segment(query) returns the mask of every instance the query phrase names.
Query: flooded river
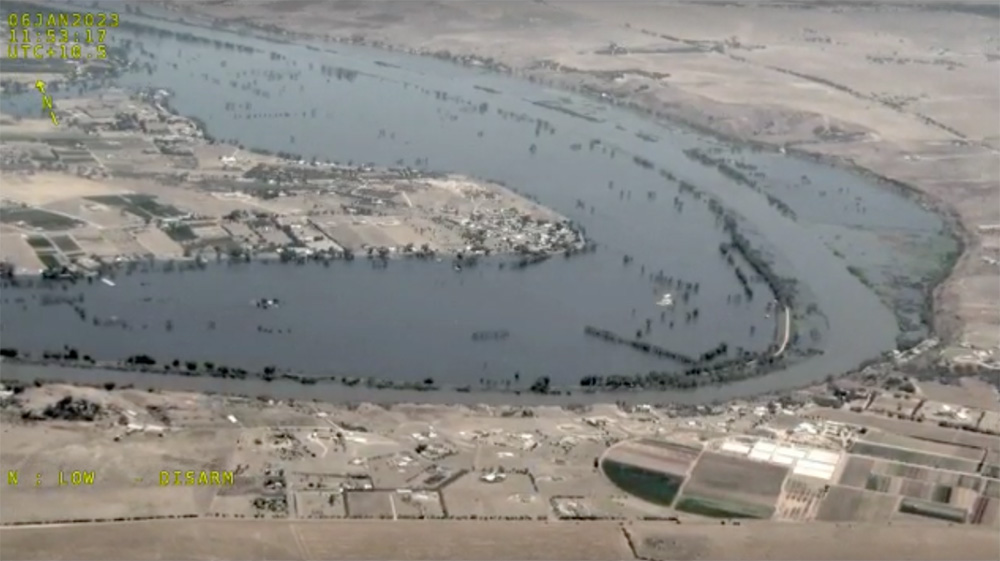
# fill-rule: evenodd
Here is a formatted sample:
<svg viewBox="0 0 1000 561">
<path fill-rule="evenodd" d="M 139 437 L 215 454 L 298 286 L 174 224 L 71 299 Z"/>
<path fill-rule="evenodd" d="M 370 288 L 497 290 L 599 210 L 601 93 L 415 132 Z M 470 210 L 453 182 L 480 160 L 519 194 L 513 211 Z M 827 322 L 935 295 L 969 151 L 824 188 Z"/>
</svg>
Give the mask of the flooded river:
<svg viewBox="0 0 1000 561">
<path fill-rule="evenodd" d="M 763 284 L 754 284 L 757 299 L 734 301 L 741 288 L 718 248 L 730 239 L 705 202 L 677 189 L 681 179 L 714 197 L 742 218 L 741 231 L 773 260 L 776 274 L 797 280 L 800 309 L 793 333 L 801 348 L 823 349 L 823 354 L 798 361 L 787 369 L 738 385 L 746 393 L 797 385 L 849 369 L 894 347 L 899 328 L 891 309 L 847 267 L 858 266 L 868 279 L 920 279 L 935 272 L 929 248 L 949 248 L 939 217 L 855 174 L 811 162 L 731 146 L 682 129 L 655 125 L 628 111 L 508 77 L 428 59 L 339 44 L 330 52 L 160 22 L 159 27 L 253 47 L 254 53 L 120 29 L 110 40 L 141 45 L 150 68 L 128 74 L 118 81 L 125 87 L 169 87 L 176 110 L 202 120 L 215 138 L 234 139 L 250 148 L 295 152 L 307 158 L 452 171 L 502 182 L 575 220 L 599 246 L 596 253 L 552 260 L 525 270 L 499 269 L 496 260 L 456 273 L 448 263 L 394 262 L 381 271 L 364 262 L 297 266 L 270 264 L 209 267 L 208 271 L 118 275 L 114 288 L 100 283 L 73 287 L 92 317 L 117 319 L 113 327 L 80 320 L 68 306 L 40 306 L 40 290 L 8 290 L 3 294 L 2 344 L 34 351 L 71 345 L 98 358 L 120 358 L 142 352 L 160 359 L 195 359 L 251 368 L 273 365 L 306 372 L 351 374 L 474 385 L 480 379 L 532 381 L 537 375 L 551 376 L 554 385 L 575 385 L 581 376 L 681 369 L 676 363 L 584 336 L 588 324 L 631 336 L 650 323 L 647 341 L 695 357 L 721 343 L 761 352 L 774 343 L 777 323 Z M 763 188 L 795 210 L 795 220 L 777 211 L 763 195 L 684 155 L 690 149 L 712 151 L 755 171 Z M 699 284 L 688 300 L 650 276 L 661 272 L 676 282 Z M 472 332 L 505 329 L 511 336 L 501 341 L 471 341 Z M 250 303 L 258 298 L 279 298 L 280 307 L 263 310 Z M 675 292 L 673 309 L 656 306 L 664 292 Z M 733 394 L 733 390 L 700 390 L 706 399 Z M 697 320 L 686 318 L 697 307 Z"/>
</svg>

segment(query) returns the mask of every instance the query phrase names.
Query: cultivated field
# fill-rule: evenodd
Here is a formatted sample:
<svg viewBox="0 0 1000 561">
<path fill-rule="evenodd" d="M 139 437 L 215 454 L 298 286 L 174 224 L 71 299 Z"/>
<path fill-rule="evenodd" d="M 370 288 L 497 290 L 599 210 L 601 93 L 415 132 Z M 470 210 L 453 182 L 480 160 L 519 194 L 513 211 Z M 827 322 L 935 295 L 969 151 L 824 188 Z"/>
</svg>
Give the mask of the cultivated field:
<svg viewBox="0 0 1000 561">
<path fill-rule="evenodd" d="M 964 460 L 963 459 L 890 446 L 870 443 L 863 441 L 857 441 L 850 448 L 851 453 L 894 461 L 974 474 L 978 472 L 979 466 L 978 461 Z"/>
<path fill-rule="evenodd" d="M 896 496 L 875 492 L 838 486 L 833 486 L 818 508 L 816 519 L 820 521 L 841 522 L 885 522 L 895 511 L 900 499 Z"/>
<path fill-rule="evenodd" d="M 773 513 L 785 479 L 789 471 L 786 467 L 778 466 L 714 453 L 706 452 L 699 458 L 676 506 L 679 510 L 711 516 L 769 518 Z"/>
<path fill-rule="evenodd" d="M 779 520 L 800 521 L 807 521 L 813 519 L 819 506 L 825 495 L 826 484 L 813 478 L 792 475 L 785 481 L 776 511 L 775 518 Z"/>
<path fill-rule="evenodd" d="M 681 444 L 647 439 L 621 443 L 614 446 L 605 453 L 603 460 L 639 467 L 653 471 L 674 475 L 683 478 L 688 474 L 690 467 L 701 453 L 700 449 Z"/>
<path fill-rule="evenodd" d="M 858 456 L 848 456 L 847 462 L 840 475 L 839 482 L 842 485 L 858 488 L 864 488 L 869 475 L 873 471 L 876 460 Z"/>
<path fill-rule="evenodd" d="M 980 448 L 937 442 L 880 431 L 870 431 L 864 435 L 864 442 L 880 444 L 896 447 L 910 449 L 926 453 L 949 456 L 978 462 L 982 460 L 985 452 Z"/>
<path fill-rule="evenodd" d="M 651 439 L 642 439 L 620 443 L 607 450 L 601 460 L 601 469 L 605 476 L 619 488 L 647 502 L 663 506 L 671 506 L 691 467 L 701 452 L 700 448 L 684 444 Z"/>
</svg>

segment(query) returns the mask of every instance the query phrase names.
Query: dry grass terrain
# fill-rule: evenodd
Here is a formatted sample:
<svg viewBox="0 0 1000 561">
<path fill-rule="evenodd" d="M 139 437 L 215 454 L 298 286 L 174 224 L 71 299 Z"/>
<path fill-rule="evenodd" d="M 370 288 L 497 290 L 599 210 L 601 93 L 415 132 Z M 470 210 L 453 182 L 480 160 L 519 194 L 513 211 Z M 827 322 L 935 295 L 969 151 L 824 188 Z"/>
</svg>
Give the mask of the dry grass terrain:
<svg viewBox="0 0 1000 561">
<path fill-rule="evenodd" d="M 881 561 L 888 559 L 927 560 L 952 560 L 995 559 L 1000 540 L 995 532 L 967 527 L 955 527 L 893 523 L 868 525 L 815 523 L 795 526 L 758 522 L 744 522 L 739 526 L 697 525 L 665 526 L 656 523 L 642 522 L 628 526 L 626 530 L 638 555 L 645 559 L 688 561 L 707 559 L 720 560 L 752 559 L 769 560 L 805 560 L 840 559 Z"/>
<path fill-rule="evenodd" d="M 200 520 L 37 528 L 7 528 L 0 531 L 4 559 L 100 559 L 110 561 L 117 559 L 347 559 L 351 560 L 374 559 L 544 559 L 611 560 L 631 558 L 627 543 L 618 524 L 609 522 L 583 523 L 440 521 L 349 521 L 293 523 L 277 522 Z"/>
<path fill-rule="evenodd" d="M 798 526 L 792 532 L 787 525 L 745 523 L 738 527 L 713 524 L 666 525 L 641 521 L 625 527 L 626 539 L 619 524 L 607 522 L 570 523 L 522 522 L 437 522 L 345 521 L 311 522 L 198 520 L 2 529 L 0 535 L 4 560 L 65 559 L 91 560 L 198 559 L 308 560 L 313 559 L 538 559 L 617 560 L 634 558 L 628 542 L 641 558 L 657 560 L 740 559 L 782 560 L 843 559 L 866 560 L 901 559 L 968 560 L 993 559 L 999 543 L 996 533 L 978 528 L 903 524 L 862 526 L 818 523 Z"/>
<path fill-rule="evenodd" d="M 488 56 L 544 83 L 613 93 L 661 117 L 682 120 L 729 136 L 791 148 L 853 164 L 913 187 L 932 201 L 955 211 L 968 249 L 949 280 L 937 292 L 936 329 L 953 345 L 946 355 L 960 362 L 978 362 L 967 347 L 994 351 L 1000 347 L 1000 310 L 995 306 L 997 266 L 996 224 L 1000 224 L 1000 136 L 997 125 L 1000 105 L 995 4 L 970 0 L 947 0 L 928 5 L 893 0 L 879 3 L 746 0 L 680 2 L 465 2 L 431 1 L 359 2 L 348 0 L 322 3 L 297 0 L 240 2 L 229 0 L 174 0 L 170 5 L 220 19 L 236 19 L 328 39 L 353 37 L 421 52 L 448 51 L 454 55 Z M 600 52 L 612 42 L 626 51 L 613 56 Z"/>
</svg>

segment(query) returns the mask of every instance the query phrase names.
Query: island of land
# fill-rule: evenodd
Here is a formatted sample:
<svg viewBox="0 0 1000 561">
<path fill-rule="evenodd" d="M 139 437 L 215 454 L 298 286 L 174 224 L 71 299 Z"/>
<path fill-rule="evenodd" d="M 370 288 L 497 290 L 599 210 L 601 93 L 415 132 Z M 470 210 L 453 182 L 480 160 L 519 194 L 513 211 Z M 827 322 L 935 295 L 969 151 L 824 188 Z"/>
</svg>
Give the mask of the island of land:
<svg viewBox="0 0 1000 561">
<path fill-rule="evenodd" d="M 299 160 L 251 152 L 211 140 L 197 123 L 170 111 L 167 91 L 149 92 L 137 97 L 112 91 L 79 98 L 59 96 L 60 125 L 54 128 L 47 119 L 4 118 L 0 155 L 5 177 L 0 210 L 2 257 L 16 275 L 101 273 L 103 267 L 132 262 L 268 258 L 325 260 L 401 256 L 428 258 L 443 255 L 519 254 L 527 257 L 577 251 L 584 247 L 581 236 L 566 219 L 497 184 L 456 175 L 423 173 L 409 168 L 390 169 Z"/>
</svg>

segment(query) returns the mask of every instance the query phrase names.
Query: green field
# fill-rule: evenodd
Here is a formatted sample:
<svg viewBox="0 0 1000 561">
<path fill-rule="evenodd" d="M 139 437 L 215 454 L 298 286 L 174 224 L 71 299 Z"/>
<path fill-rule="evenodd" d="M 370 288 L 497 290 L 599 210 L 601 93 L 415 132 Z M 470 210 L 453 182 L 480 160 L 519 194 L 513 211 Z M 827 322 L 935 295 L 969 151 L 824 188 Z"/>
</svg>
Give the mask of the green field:
<svg viewBox="0 0 1000 561">
<path fill-rule="evenodd" d="M 64 252 L 69 253 L 80 251 L 79 245 L 68 235 L 57 235 L 50 238 L 57 248 Z"/>
<path fill-rule="evenodd" d="M 6 208 L 0 209 L 0 222 L 12 224 L 22 222 L 31 227 L 47 231 L 66 230 L 74 228 L 83 224 L 83 222 L 58 214 L 52 213 L 41 209 L 14 207 L 16 208 Z"/>
<path fill-rule="evenodd" d="M 44 253 L 36 252 L 37 256 L 42 263 L 44 267 L 49 268 L 57 268 L 61 266 L 61 265 L 54 255 L 50 253 Z"/>
<path fill-rule="evenodd" d="M 130 213 L 144 219 L 161 218 L 171 218 L 183 216 L 185 213 L 175 207 L 158 203 L 155 196 L 140 194 L 127 194 L 123 195 L 110 195 L 87 197 L 87 199 L 100 204 L 121 208 Z"/>
<path fill-rule="evenodd" d="M 49 239 L 43 236 L 29 236 L 26 241 L 28 245 L 32 248 L 36 250 L 47 250 L 54 249 L 54 247 Z"/>
<path fill-rule="evenodd" d="M 774 514 L 774 508 L 758 505 L 754 505 L 728 500 L 718 500 L 685 493 L 676 506 L 677 510 L 702 516 L 717 518 L 741 518 L 768 519 Z"/>
<path fill-rule="evenodd" d="M 176 224 L 163 227 L 163 231 L 175 242 L 182 243 L 193 241 L 198 239 L 197 235 L 195 234 L 190 226 L 185 224 Z"/>
<path fill-rule="evenodd" d="M 650 470 L 605 459 L 601 464 L 601 468 L 610 481 L 625 492 L 651 503 L 669 507 L 673 502 L 685 478 L 669 474 Z"/>
<path fill-rule="evenodd" d="M 901 502 L 898 510 L 902 513 L 918 515 L 952 522 L 961 523 L 965 522 L 968 514 L 966 510 L 912 498 L 904 498 Z"/>
</svg>

